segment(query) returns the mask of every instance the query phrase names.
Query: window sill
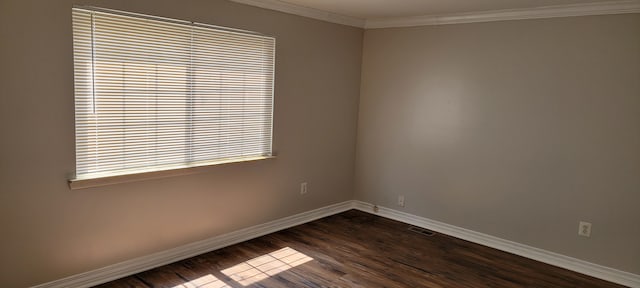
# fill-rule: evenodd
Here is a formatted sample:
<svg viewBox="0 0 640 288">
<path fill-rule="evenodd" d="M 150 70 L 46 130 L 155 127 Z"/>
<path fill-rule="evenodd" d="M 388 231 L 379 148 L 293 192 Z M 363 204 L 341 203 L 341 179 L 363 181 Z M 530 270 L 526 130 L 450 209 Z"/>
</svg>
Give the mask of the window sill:
<svg viewBox="0 0 640 288">
<path fill-rule="evenodd" d="M 210 166 L 233 163 L 248 162 L 277 158 L 274 156 L 259 156 L 261 157 L 256 157 L 240 159 L 233 159 L 208 163 L 190 167 L 183 167 L 157 171 L 141 172 L 131 174 L 108 176 L 92 178 L 72 179 L 69 180 L 69 186 L 71 190 L 75 190 L 124 183 L 142 181 L 170 177 L 201 173 L 207 171 Z"/>
</svg>

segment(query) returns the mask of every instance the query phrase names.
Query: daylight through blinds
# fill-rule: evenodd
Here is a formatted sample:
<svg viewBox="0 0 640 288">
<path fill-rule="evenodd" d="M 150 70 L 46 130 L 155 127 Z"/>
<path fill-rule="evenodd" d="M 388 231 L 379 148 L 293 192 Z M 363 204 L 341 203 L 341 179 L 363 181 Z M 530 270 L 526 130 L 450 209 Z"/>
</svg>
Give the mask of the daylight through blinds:
<svg viewBox="0 0 640 288">
<path fill-rule="evenodd" d="M 271 156 L 275 39 L 253 33 L 140 15 L 89 9 L 73 8 L 73 28 L 75 83 L 76 179 L 83 179 L 222 163 Z"/>
</svg>

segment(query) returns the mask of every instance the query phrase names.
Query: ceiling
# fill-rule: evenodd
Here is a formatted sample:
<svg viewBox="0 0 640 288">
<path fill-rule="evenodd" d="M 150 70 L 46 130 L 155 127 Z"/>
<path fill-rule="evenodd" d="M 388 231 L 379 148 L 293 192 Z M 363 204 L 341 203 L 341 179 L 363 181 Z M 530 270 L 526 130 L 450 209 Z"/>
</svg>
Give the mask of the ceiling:
<svg viewBox="0 0 640 288">
<path fill-rule="evenodd" d="M 365 28 L 403 27 L 410 26 L 450 24 L 510 20 L 576 16 L 633 13 L 640 13 L 640 0 L 230 0 L 236 2 L 341 24 Z"/>
<path fill-rule="evenodd" d="M 593 0 L 280 0 L 283 2 L 305 7 L 321 10 L 355 18 L 366 19 L 372 19 L 406 17 L 429 15 L 440 15 L 499 10 L 512 9 L 526 9 L 547 6 L 593 3 L 594 2 L 619 2 L 614 0 L 607 0 L 603 1 Z"/>
</svg>

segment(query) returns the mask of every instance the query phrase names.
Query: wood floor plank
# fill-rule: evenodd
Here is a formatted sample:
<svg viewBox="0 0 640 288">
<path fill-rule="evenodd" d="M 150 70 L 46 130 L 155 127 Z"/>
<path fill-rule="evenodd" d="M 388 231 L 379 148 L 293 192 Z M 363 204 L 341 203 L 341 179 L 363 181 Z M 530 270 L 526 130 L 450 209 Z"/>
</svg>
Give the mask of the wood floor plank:
<svg viewBox="0 0 640 288">
<path fill-rule="evenodd" d="M 120 279 L 101 285 L 95 287 L 104 288 L 137 288 L 151 288 L 138 279 L 134 277 L 128 277 Z"/>
<path fill-rule="evenodd" d="M 395 288 L 416 287 L 437 288 L 460 287 L 586 287 L 618 288 L 622 286 L 515 255 L 441 234 L 428 236 L 408 230 L 409 225 L 355 210 L 351 210 L 188 259 L 98 286 L 102 288 L 124 288 L 135 287 L 146 288 L 167 287 L 174 288 L 299 287 L 382 287 Z"/>
</svg>

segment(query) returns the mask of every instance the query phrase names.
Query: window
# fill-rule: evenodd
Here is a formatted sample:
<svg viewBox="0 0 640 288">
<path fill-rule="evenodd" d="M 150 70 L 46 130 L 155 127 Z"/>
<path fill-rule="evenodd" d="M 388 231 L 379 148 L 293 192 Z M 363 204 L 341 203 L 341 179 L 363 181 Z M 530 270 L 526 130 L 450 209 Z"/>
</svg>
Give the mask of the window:
<svg viewBox="0 0 640 288">
<path fill-rule="evenodd" d="M 189 22 L 97 8 L 73 8 L 73 30 L 75 87 L 76 175 L 74 181 L 266 158 L 271 156 L 275 38 L 255 33 Z"/>
</svg>

